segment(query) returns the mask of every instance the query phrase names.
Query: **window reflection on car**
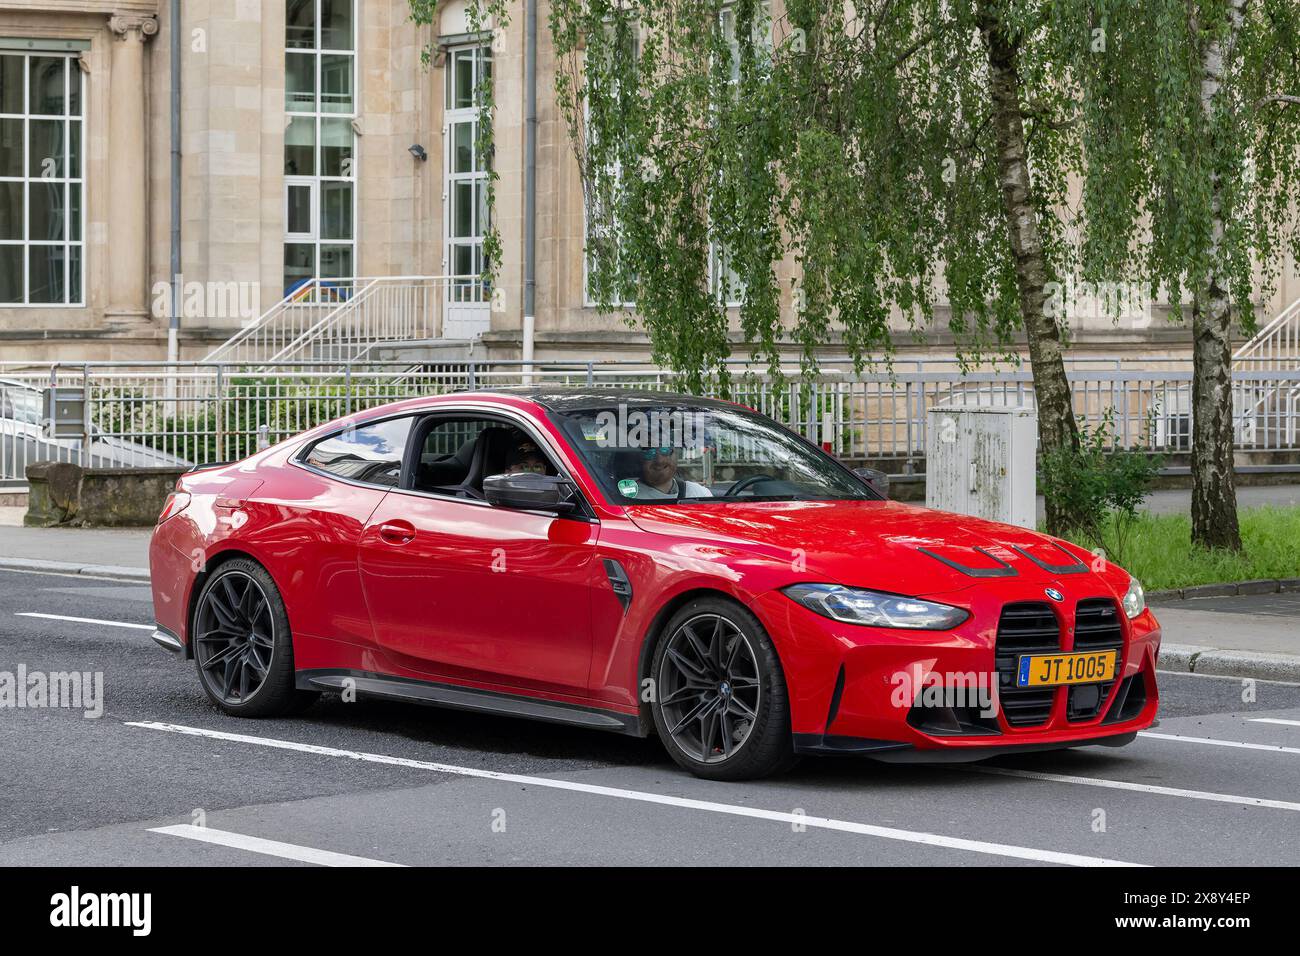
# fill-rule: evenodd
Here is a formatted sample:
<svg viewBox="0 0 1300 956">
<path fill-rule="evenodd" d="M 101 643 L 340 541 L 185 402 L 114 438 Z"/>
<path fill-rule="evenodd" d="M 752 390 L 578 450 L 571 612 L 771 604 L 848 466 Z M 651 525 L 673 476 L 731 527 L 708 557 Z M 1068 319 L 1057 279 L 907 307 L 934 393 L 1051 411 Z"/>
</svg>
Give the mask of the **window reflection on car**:
<svg viewBox="0 0 1300 956">
<path fill-rule="evenodd" d="M 339 477 L 366 483 L 395 487 L 399 482 L 404 451 L 411 424 L 411 417 L 402 417 L 346 430 L 321 440 L 311 447 L 305 458 L 306 464 Z"/>
</svg>

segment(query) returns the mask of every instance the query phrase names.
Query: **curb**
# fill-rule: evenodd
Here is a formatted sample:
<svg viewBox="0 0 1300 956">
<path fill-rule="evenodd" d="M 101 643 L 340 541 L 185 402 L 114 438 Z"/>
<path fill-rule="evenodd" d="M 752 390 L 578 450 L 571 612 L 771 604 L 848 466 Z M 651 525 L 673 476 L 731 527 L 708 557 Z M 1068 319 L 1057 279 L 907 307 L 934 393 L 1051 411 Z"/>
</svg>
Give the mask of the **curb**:
<svg viewBox="0 0 1300 956">
<path fill-rule="evenodd" d="M 84 564 L 36 559 L 22 559 L 0 558 L 0 570 L 35 571 L 49 571 L 62 573 L 112 578 L 133 581 L 150 582 L 150 575 L 148 569 L 120 566 Z"/>
<path fill-rule="evenodd" d="M 1258 579 L 1235 582 L 1199 585 L 1176 589 L 1148 592 L 1147 599 L 1162 600 L 1173 600 L 1195 598 L 1240 596 L 1295 592 L 1300 591 L 1300 578 L 1285 578 L 1281 579 Z"/>
<path fill-rule="evenodd" d="M 1203 646 L 1171 644 L 1165 643 L 1160 648 L 1157 665 L 1158 670 L 1191 673 L 1213 676 L 1234 677 L 1300 683 L 1300 656 L 1224 649 Z"/>
</svg>

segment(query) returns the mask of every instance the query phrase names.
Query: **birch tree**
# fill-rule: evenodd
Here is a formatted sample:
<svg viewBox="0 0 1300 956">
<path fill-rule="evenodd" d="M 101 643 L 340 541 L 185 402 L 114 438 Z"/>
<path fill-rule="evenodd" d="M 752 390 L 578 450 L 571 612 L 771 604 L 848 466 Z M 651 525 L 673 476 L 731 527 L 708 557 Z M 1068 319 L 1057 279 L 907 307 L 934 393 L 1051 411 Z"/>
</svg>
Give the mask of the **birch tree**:
<svg viewBox="0 0 1300 956">
<path fill-rule="evenodd" d="M 730 339 L 725 281 L 739 289 L 739 331 L 753 358 L 776 368 L 784 348 L 796 347 L 811 370 L 821 349 L 835 341 L 859 364 L 887 359 L 894 347 L 893 316 L 911 332 L 949 331 L 964 360 L 1011 354 L 1022 331 L 1033 371 L 1042 450 L 1077 445 L 1078 436 L 1063 359 L 1064 332 L 1048 304 L 1048 286 L 1073 267 L 1063 217 L 1071 155 L 1078 155 L 1070 90 L 1052 66 L 1059 59 L 1056 6 L 1022 0 L 865 0 L 853 5 L 817 0 L 788 0 L 773 21 L 759 0 L 551 0 L 551 27 L 562 69 L 556 85 L 586 182 L 592 291 L 608 310 L 632 299 L 658 359 L 698 388 L 710 377 L 726 386 Z M 795 279 L 783 287 L 776 264 L 794 262 Z M 1048 525 L 1063 532 L 1064 518 L 1049 500 Z"/>
<path fill-rule="evenodd" d="M 1083 34 L 1071 41 L 1083 90 L 1085 171 L 1084 270 L 1096 275 L 1130 275 L 1164 290 L 1176 307 L 1190 306 L 1193 339 L 1192 538 L 1197 545 L 1237 550 L 1241 547 L 1234 484 L 1233 336 L 1246 337 L 1256 328 L 1254 295 L 1271 296 L 1286 258 L 1300 258 L 1296 197 L 1300 195 L 1300 7 L 1292 0 L 1146 0 L 1140 5 L 1118 0 L 1095 0 L 1081 29 L 1104 38 L 1100 55 L 1087 55 Z"/>
</svg>

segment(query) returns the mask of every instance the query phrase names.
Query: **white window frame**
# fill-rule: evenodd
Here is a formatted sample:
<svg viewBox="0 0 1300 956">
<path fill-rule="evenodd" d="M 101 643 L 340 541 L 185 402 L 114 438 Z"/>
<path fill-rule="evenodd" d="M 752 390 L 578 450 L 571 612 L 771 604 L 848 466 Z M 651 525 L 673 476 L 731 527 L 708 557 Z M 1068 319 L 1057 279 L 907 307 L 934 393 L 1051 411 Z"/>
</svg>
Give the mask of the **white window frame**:
<svg viewBox="0 0 1300 956">
<path fill-rule="evenodd" d="M 323 129 L 325 120 L 347 121 L 352 126 L 359 113 L 361 73 L 359 68 L 361 23 L 359 0 L 352 0 L 352 49 L 322 48 L 321 0 L 314 0 L 314 47 L 288 47 L 287 24 L 283 36 L 287 72 L 288 56 L 312 56 L 314 66 L 314 110 L 286 110 L 287 119 L 303 118 L 312 120 L 314 127 L 314 173 L 309 175 L 284 176 L 284 228 L 283 245 L 309 245 L 313 247 L 314 277 L 330 282 L 349 283 L 359 275 L 359 165 L 360 151 L 355 130 L 351 134 L 352 146 L 348 176 L 326 176 L 323 172 Z M 324 237 L 321 205 L 325 192 L 324 183 L 342 182 L 351 184 L 351 237 L 344 239 Z M 323 63 L 327 56 L 351 56 L 351 108 L 349 112 L 327 111 L 323 109 Z M 288 232 L 288 197 L 290 186 L 310 183 L 313 187 L 312 206 L 312 236 Z M 348 246 L 351 251 L 351 275 L 322 277 L 322 247 Z"/>
<path fill-rule="evenodd" d="M 592 229 L 585 194 L 583 200 L 583 248 L 582 252 L 583 270 L 582 278 L 583 288 L 583 303 L 585 308 L 597 308 L 600 304 L 591 296 L 591 258 L 588 252 L 587 245 Z M 616 160 L 607 167 L 608 174 L 612 176 L 616 184 L 621 184 L 624 172 L 621 161 Z M 583 107 L 584 134 L 589 144 L 592 138 L 589 103 L 584 100 Z M 637 306 L 635 298 L 626 294 L 618 299 L 615 304 L 625 309 L 633 309 Z M 640 57 L 640 36 L 639 31 L 634 38 L 635 47 L 634 56 Z"/>
<path fill-rule="evenodd" d="M 723 5 L 719 12 L 719 24 L 727 41 L 730 53 L 730 65 L 731 83 L 739 82 L 739 43 L 735 34 L 735 3 L 731 2 Z M 760 0 L 751 31 L 752 41 L 758 46 L 765 46 L 770 53 L 773 48 L 773 37 L 774 23 L 772 16 L 770 0 Z"/>
<path fill-rule="evenodd" d="M 320 181 L 318 177 L 285 176 L 284 203 L 285 241 L 304 244 L 318 240 L 319 235 L 319 226 L 320 212 L 319 205 Z M 310 193 L 310 227 L 306 233 L 294 233 L 289 230 L 290 214 L 290 193 L 295 188 L 307 188 Z"/>
<path fill-rule="evenodd" d="M 725 308 L 737 308 L 744 304 L 745 284 L 730 265 L 720 243 L 713 239 L 709 248 L 709 290 Z"/>
<path fill-rule="evenodd" d="M 583 234 L 583 296 L 584 306 L 588 308 L 594 308 L 600 305 L 591 295 L 591 283 L 592 262 L 587 246 L 593 227 L 590 221 L 589 211 L 584 196 L 583 209 L 583 221 L 584 225 Z M 608 167 L 609 173 L 614 179 L 615 183 L 621 184 L 623 173 L 621 162 L 616 161 Z M 637 305 L 634 297 L 625 294 L 618 299 L 615 304 L 623 308 L 632 309 Z"/>
<path fill-rule="evenodd" d="M 709 250 L 709 290 L 725 308 L 738 308 L 744 304 L 746 287 L 744 283 L 730 266 L 726 252 L 718 241 L 711 239 Z M 719 25 L 728 43 L 730 58 L 730 81 L 734 84 L 739 82 L 739 44 L 735 30 L 735 11 L 733 3 L 727 3 L 719 11 Z M 758 4 L 757 14 L 752 25 L 751 34 L 754 43 L 771 51 L 773 46 L 773 22 L 770 0 L 764 0 Z"/>
<path fill-rule="evenodd" d="M 483 246 L 492 212 L 487 206 L 486 194 L 489 187 L 490 171 L 479 155 L 479 129 L 482 118 L 478 94 L 486 62 L 490 71 L 493 52 L 490 42 L 481 41 L 447 46 L 444 70 L 443 154 L 443 273 L 453 278 L 446 285 L 446 304 L 458 306 L 488 304 L 488 285 L 480 279 L 485 264 Z M 471 183 L 471 194 L 476 193 L 475 186 L 482 191 L 483 203 L 474 202 L 471 233 L 469 237 L 453 235 L 456 184 Z M 472 103 L 467 107 L 452 107 L 457 90 L 455 64 L 458 57 L 468 54 L 471 60 Z M 471 162 L 469 171 L 455 172 L 455 140 L 453 128 L 468 123 L 471 131 Z M 470 246 L 472 264 L 478 264 L 478 272 L 455 273 L 454 247 Z"/>
<path fill-rule="evenodd" d="M 23 210 L 22 237 L 18 239 L 0 239 L 0 246 L 23 247 L 21 278 L 23 297 L 21 301 L 0 302 L 0 309 L 17 308 L 47 309 L 84 308 L 86 303 L 86 213 L 88 202 L 86 171 L 88 160 L 88 120 L 85 107 L 88 91 L 87 77 L 80 75 L 79 54 L 38 50 L 27 52 L 3 50 L 0 54 L 22 59 L 23 63 L 23 111 L 19 113 L 0 113 L 0 119 L 22 121 L 23 172 L 21 176 L 0 176 L 1 183 L 20 183 L 22 187 Z M 49 181 L 31 170 L 31 124 L 33 120 L 62 121 L 64 125 L 63 147 L 63 165 L 65 176 L 55 181 L 63 184 L 64 238 L 58 242 L 31 240 L 31 184 Z M 32 57 L 64 60 L 64 104 L 69 100 L 73 70 L 78 71 L 79 83 L 78 112 L 58 115 L 31 113 L 31 61 Z M 56 302 L 31 302 L 31 251 L 33 247 L 63 249 L 63 288 L 66 297 L 71 287 L 73 248 L 79 250 L 79 298 Z M 76 222 L 78 239 L 69 238 L 73 222 L 67 215 L 70 193 L 74 185 L 81 189 L 80 214 Z M 71 130 L 74 123 L 80 123 L 79 158 L 79 177 L 69 177 L 71 154 Z"/>
</svg>

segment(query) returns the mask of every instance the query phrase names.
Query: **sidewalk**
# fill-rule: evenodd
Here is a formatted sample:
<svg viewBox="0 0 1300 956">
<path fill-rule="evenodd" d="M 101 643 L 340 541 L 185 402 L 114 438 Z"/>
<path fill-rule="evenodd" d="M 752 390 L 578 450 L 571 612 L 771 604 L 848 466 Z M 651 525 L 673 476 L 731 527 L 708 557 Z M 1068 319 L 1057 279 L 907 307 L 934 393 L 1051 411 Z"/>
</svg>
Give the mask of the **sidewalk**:
<svg viewBox="0 0 1300 956">
<path fill-rule="evenodd" d="M 1268 594 L 1161 600 L 1153 602 L 1153 608 L 1163 627 L 1160 669 L 1214 675 L 1300 682 L 1300 593 Z M 0 568 L 61 571 L 147 581 L 149 530 L 69 529 L 42 529 L 14 526 L 13 516 L 0 512 Z"/>
<path fill-rule="evenodd" d="M 148 581 L 148 545 L 152 529 L 111 529 L 29 528 L 20 526 L 25 508 L 0 508 L 0 568 L 24 570 L 53 570 L 76 573 L 96 574 Z"/>
<path fill-rule="evenodd" d="M 1216 675 L 1292 681 L 1300 681 L 1300 592 L 1177 599 L 1153 602 L 1153 610 L 1162 625 L 1163 641 L 1160 664 L 1161 669 Z"/>
</svg>

